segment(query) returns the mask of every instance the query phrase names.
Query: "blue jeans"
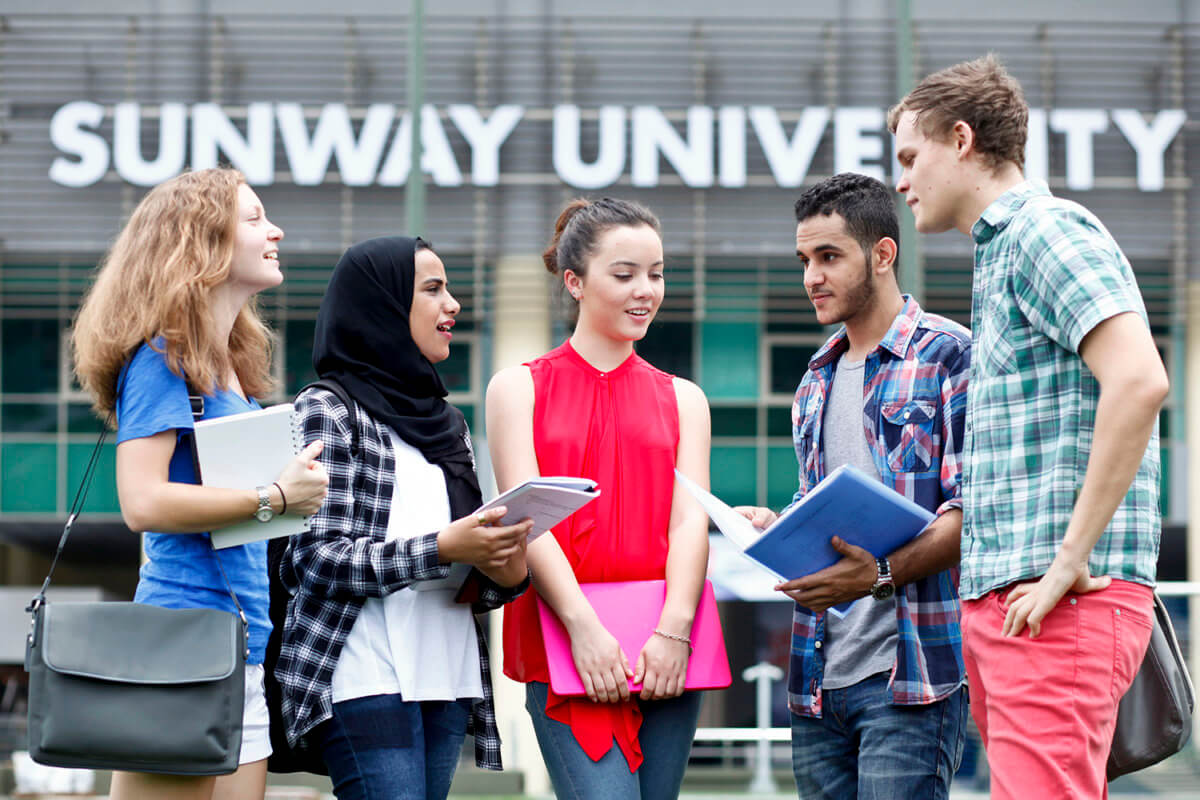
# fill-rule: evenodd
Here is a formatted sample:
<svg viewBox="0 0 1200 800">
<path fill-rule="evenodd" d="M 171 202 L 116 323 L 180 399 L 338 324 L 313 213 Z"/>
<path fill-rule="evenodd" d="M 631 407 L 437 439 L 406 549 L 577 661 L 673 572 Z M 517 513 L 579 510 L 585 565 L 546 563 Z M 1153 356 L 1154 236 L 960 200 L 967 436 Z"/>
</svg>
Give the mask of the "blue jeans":
<svg viewBox="0 0 1200 800">
<path fill-rule="evenodd" d="M 908 800 L 946 800 L 950 784 L 961 758 L 966 727 L 967 701 L 965 687 L 961 687 L 947 698 L 929 705 L 909 706 L 890 705 L 887 699 L 888 674 L 874 675 L 850 687 L 823 691 L 821 719 L 792 714 L 793 768 L 801 800 Z"/>
<path fill-rule="evenodd" d="M 333 718 L 322 724 L 314 738 L 319 743 L 338 800 L 443 800 L 447 797 L 461 753 L 472 700 L 407 702 L 398 693 L 359 698 L 333 704 Z"/>
<path fill-rule="evenodd" d="M 643 762 L 637 771 L 631 773 L 627 759 L 616 744 L 598 761 L 592 761 L 577 742 L 569 726 L 546 717 L 547 684 L 538 682 L 527 683 L 526 704 L 558 800 L 672 800 L 678 797 L 697 724 L 701 701 L 701 692 L 686 692 L 680 697 L 657 701 L 639 701 L 643 717 L 638 738 L 643 754 Z"/>
</svg>

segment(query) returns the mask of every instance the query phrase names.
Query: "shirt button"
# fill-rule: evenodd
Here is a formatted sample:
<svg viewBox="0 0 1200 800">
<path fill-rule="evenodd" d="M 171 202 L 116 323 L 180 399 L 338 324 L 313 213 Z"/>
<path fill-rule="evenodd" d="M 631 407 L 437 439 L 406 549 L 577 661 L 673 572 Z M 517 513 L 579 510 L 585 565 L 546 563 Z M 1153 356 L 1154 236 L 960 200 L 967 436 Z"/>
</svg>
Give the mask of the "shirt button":
<svg viewBox="0 0 1200 800">
<path fill-rule="evenodd" d="M 818 640 L 814 644 L 815 649 L 821 649 L 822 645 L 822 642 Z"/>
<path fill-rule="evenodd" d="M 1076 605 L 1077 603 L 1077 598 L 1070 598 L 1069 602 L 1070 602 L 1071 605 Z"/>
</svg>

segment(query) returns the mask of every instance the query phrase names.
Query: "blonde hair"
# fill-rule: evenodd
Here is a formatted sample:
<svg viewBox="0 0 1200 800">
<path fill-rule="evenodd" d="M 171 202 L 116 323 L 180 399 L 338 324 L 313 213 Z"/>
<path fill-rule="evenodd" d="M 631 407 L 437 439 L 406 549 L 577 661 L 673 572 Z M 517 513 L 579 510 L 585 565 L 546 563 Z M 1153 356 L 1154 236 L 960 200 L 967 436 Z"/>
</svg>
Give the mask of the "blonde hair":
<svg viewBox="0 0 1200 800">
<path fill-rule="evenodd" d="M 102 263 L 74 321 L 71 337 L 74 368 L 81 385 L 93 396 L 96 410 L 103 417 L 115 408 L 119 370 L 143 342 L 164 353 L 168 367 L 206 393 L 226 388 L 232 370 L 246 394 L 263 397 L 275 388 L 270 374 L 271 336 L 252 298 L 240 311 L 226 341 L 214 325 L 213 294 L 230 276 L 237 225 L 238 187 L 247 182 L 239 171 L 219 168 L 184 173 L 155 187 L 140 201 Z"/>
<path fill-rule="evenodd" d="M 1019 82 L 1012 77 L 993 53 L 982 58 L 957 64 L 927 76 L 898 104 L 889 110 L 887 120 L 889 130 L 894 134 L 904 112 L 914 112 L 916 127 L 928 138 L 945 142 L 957 121 L 965 121 L 975 134 L 975 147 L 985 166 L 995 172 L 1010 162 L 1024 169 L 1024 154 L 1028 132 L 1028 107 Z"/>
</svg>

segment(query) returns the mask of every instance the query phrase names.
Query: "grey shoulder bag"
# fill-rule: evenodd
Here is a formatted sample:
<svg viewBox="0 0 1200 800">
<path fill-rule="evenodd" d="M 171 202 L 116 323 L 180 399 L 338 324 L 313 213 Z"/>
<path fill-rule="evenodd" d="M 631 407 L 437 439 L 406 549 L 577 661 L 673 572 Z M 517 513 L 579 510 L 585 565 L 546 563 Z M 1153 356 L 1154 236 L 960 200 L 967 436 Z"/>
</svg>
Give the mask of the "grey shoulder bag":
<svg viewBox="0 0 1200 800">
<path fill-rule="evenodd" d="M 216 552 L 212 551 L 239 615 L 205 608 L 171 609 L 130 602 L 46 602 L 46 591 L 73 524 L 82 508 L 110 424 L 106 422 L 86 469 L 46 579 L 27 610 L 32 613 L 25 663 L 29 676 L 29 751 L 34 761 L 49 765 L 185 775 L 220 775 L 237 770 L 241 748 L 245 661 L 248 645 L 246 618 Z M 194 417 L 203 413 L 202 400 L 190 387 Z"/>
<path fill-rule="evenodd" d="M 1143 662 L 1130 688 L 1121 700 L 1118 708 L 1116 728 L 1107 764 L 1107 777 L 1110 781 L 1122 775 L 1139 770 L 1159 762 L 1182 750 L 1191 735 L 1194 691 L 1189 673 L 1164 604 L 1156 592 L 1154 598 L 1154 626 Z"/>
</svg>

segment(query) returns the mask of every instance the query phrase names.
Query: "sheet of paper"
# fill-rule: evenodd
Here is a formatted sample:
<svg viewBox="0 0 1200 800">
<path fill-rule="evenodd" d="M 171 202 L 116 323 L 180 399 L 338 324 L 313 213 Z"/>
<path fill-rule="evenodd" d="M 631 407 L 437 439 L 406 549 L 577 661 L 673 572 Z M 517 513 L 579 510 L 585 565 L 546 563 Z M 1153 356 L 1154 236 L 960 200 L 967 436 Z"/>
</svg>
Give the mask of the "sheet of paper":
<svg viewBox="0 0 1200 800">
<path fill-rule="evenodd" d="M 691 493 L 722 532 L 726 536 L 744 551 L 761 536 L 761 530 L 754 527 L 752 523 L 739 513 L 691 480 L 676 468 L 675 472 L 677 480 Z"/>
</svg>

